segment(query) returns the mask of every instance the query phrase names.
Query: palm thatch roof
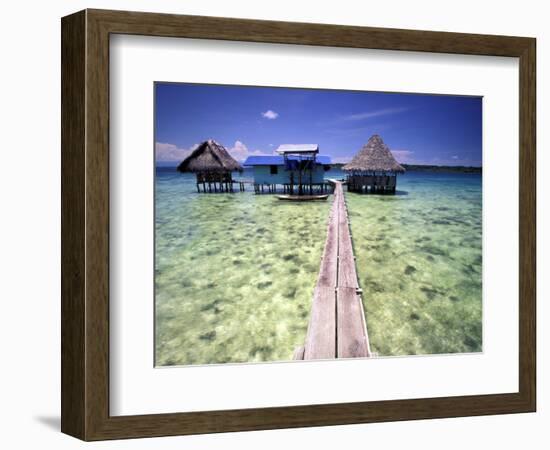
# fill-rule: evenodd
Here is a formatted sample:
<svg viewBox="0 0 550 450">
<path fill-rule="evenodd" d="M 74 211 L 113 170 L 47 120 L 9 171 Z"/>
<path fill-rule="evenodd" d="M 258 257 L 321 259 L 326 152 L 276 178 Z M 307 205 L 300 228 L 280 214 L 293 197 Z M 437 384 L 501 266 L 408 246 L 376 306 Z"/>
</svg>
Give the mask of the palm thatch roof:
<svg viewBox="0 0 550 450">
<path fill-rule="evenodd" d="M 210 139 L 202 143 L 186 158 L 178 165 L 177 170 L 181 172 L 219 172 L 242 171 L 243 167 L 235 160 L 223 146 L 214 140 Z"/>
<path fill-rule="evenodd" d="M 348 171 L 369 172 L 373 171 L 392 172 L 404 173 L 405 169 L 396 161 L 390 150 L 379 135 L 373 135 L 363 147 L 353 158 L 349 163 L 343 166 L 343 170 Z"/>
</svg>

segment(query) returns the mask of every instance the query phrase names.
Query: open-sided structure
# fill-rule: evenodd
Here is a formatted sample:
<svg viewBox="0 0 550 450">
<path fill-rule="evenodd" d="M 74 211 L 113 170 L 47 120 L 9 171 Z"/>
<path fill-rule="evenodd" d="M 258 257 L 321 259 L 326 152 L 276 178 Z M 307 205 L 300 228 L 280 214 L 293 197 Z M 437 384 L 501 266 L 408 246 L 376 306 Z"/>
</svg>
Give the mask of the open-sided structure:
<svg viewBox="0 0 550 450">
<path fill-rule="evenodd" d="M 211 139 L 202 143 L 186 158 L 181 162 L 177 168 L 178 172 L 191 172 L 196 174 L 197 191 L 201 192 L 233 192 L 233 183 L 232 172 L 238 171 L 241 172 L 243 168 L 229 153 L 222 145 Z M 239 189 L 244 192 L 244 184 L 239 181 Z"/>
<path fill-rule="evenodd" d="M 350 163 L 346 164 L 343 169 L 347 174 L 347 181 L 348 191 L 363 193 L 396 193 L 396 179 L 398 173 L 404 173 L 405 169 L 396 161 L 390 150 L 379 135 L 373 135 L 366 144 L 353 158 Z"/>
</svg>

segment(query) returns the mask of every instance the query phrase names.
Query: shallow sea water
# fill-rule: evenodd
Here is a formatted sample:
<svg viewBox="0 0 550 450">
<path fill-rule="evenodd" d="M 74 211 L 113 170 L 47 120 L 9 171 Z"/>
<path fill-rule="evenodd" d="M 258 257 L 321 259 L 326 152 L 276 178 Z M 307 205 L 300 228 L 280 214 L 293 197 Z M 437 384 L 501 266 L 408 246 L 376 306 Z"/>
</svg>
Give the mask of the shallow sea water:
<svg viewBox="0 0 550 450">
<path fill-rule="evenodd" d="M 299 203 L 281 202 L 271 195 L 254 195 L 249 185 L 247 193 L 197 195 L 193 176 L 177 174 L 173 169 L 157 169 L 155 203 L 155 359 L 158 366 L 291 360 L 295 348 L 304 344 L 312 297 L 326 234 L 326 228 L 331 201 Z M 481 350 L 481 176 L 408 173 L 398 179 L 399 196 L 366 196 L 346 192 L 360 284 L 364 291 L 364 301 L 372 350 L 383 356 L 437 353 L 474 352 Z M 340 177 L 342 172 L 330 171 L 326 177 Z"/>
<path fill-rule="evenodd" d="M 248 192 L 229 194 L 197 194 L 193 176 L 157 170 L 156 187 L 156 267 L 155 279 L 156 301 L 156 366 L 291 360 L 294 349 L 304 343 L 313 291 L 316 280 L 325 237 L 330 201 L 301 204 L 280 201 L 271 195 L 254 195 L 250 187 Z"/>
<path fill-rule="evenodd" d="M 372 351 L 381 356 L 475 352 L 482 351 L 482 177 L 478 174 L 442 174 L 412 172 L 398 178 L 398 196 L 375 196 L 346 193 L 346 197 L 360 284 L 364 291 L 363 300 Z"/>
</svg>

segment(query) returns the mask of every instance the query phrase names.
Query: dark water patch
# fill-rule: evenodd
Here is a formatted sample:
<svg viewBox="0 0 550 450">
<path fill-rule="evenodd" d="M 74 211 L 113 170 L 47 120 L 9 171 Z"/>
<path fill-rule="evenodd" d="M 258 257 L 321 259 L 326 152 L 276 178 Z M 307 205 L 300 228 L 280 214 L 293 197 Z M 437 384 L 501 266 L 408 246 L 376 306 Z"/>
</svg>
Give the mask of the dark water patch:
<svg viewBox="0 0 550 450">
<path fill-rule="evenodd" d="M 420 289 L 425 295 L 429 300 L 431 300 L 435 299 L 437 295 L 442 295 L 441 291 L 435 288 L 425 286 L 421 286 Z"/>
<path fill-rule="evenodd" d="M 378 218 L 378 222 L 386 222 L 387 220 L 386 216 L 380 216 L 382 217 Z"/>
<path fill-rule="evenodd" d="M 286 254 L 282 257 L 284 261 L 295 261 L 297 259 L 297 255 L 295 254 Z"/>
<path fill-rule="evenodd" d="M 413 314 L 409 314 L 411 315 L 409 316 L 411 320 L 419 320 L 420 318 L 421 317 L 417 314 L 415 313 L 411 313 Z"/>
<path fill-rule="evenodd" d="M 263 345 L 259 345 L 261 346 L 256 346 L 251 349 L 250 354 L 253 356 L 257 356 L 255 355 L 259 354 L 264 358 L 269 357 L 273 351 L 272 347 Z"/>
<path fill-rule="evenodd" d="M 427 236 L 423 236 L 414 240 L 415 243 L 419 243 L 431 241 L 431 238 Z"/>
<path fill-rule="evenodd" d="M 300 271 L 301 270 L 297 267 L 291 267 L 288 272 L 290 273 L 288 274 L 298 274 Z"/>
<path fill-rule="evenodd" d="M 475 350 L 479 348 L 479 344 L 477 339 L 476 339 L 471 336 L 467 335 L 464 339 L 463 341 L 465 346 L 470 350 Z"/>
<path fill-rule="evenodd" d="M 258 267 L 262 270 L 267 270 L 271 268 L 272 266 L 272 264 L 268 263 L 263 263 Z"/>
<path fill-rule="evenodd" d="M 452 222 L 448 220 L 444 219 L 436 219 L 431 221 L 431 223 L 435 225 L 452 225 Z"/>
<path fill-rule="evenodd" d="M 369 280 L 368 279 L 364 281 L 365 288 L 371 291 L 376 293 L 380 293 L 385 291 L 385 289 L 382 284 L 375 282 L 377 281 Z"/>
<path fill-rule="evenodd" d="M 200 311 L 204 312 L 214 310 L 215 312 L 219 312 L 220 311 L 219 307 L 223 300 L 218 298 L 200 307 Z"/>
<path fill-rule="evenodd" d="M 181 279 L 179 283 L 181 287 L 186 288 L 192 287 L 193 285 L 192 281 L 187 279 Z"/>
<path fill-rule="evenodd" d="M 460 218 L 453 217 L 448 219 L 449 220 L 453 223 L 459 225 L 464 225 L 468 226 L 471 225 L 469 221 L 464 220 Z"/>
<path fill-rule="evenodd" d="M 432 255 L 427 255 L 426 258 L 427 260 L 432 262 L 436 260 L 435 259 Z"/>
<path fill-rule="evenodd" d="M 404 272 L 406 275 L 410 275 L 416 272 L 417 270 L 414 266 L 408 265 L 407 265 L 404 271 Z"/>
<path fill-rule="evenodd" d="M 257 283 L 256 287 L 261 290 L 265 289 L 272 285 L 273 283 L 270 281 L 267 281 L 263 282 Z"/>
<path fill-rule="evenodd" d="M 460 242 L 459 246 L 474 247 L 479 247 L 480 243 L 480 239 L 477 237 L 466 237 L 468 238 L 463 238 Z"/>
<path fill-rule="evenodd" d="M 256 233 L 261 235 L 262 234 L 263 234 L 267 232 L 267 229 L 262 227 L 261 227 L 257 229 L 256 228 Z"/>
<path fill-rule="evenodd" d="M 238 259 L 233 259 L 232 261 L 233 265 L 236 265 L 237 266 L 242 264 L 242 260 Z"/>
<path fill-rule="evenodd" d="M 199 335 L 199 339 L 203 341 L 207 341 L 210 342 L 216 338 L 216 331 L 215 330 Z"/>
<path fill-rule="evenodd" d="M 211 289 L 217 287 L 217 284 L 214 282 L 208 282 L 205 286 L 207 289 Z"/>
<path fill-rule="evenodd" d="M 471 264 L 465 264 L 461 269 L 462 273 L 468 276 L 478 275 L 478 271 L 476 268 L 476 267 Z"/>
<path fill-rule="evenodd" d="M 286 289 L 283 294 L 284 297 L 290 299 L 294 299 L 296 295 L 297 289 L 296 287 L 292 287 L 287 289 Z"/>
<path fill-rule="evenodd" d="M 432 245 L 425 245 L 419 247 L 419 250 L 428 253 L 432 255 L 441 256 L 449 256 L 449 252 L 446 250 L 436 246 Z"/>
<path fill-rule="evenodd" d="M 449 299 L 450 300 L 453 302 L 458 302 L 460 299 L 456 296 L 450 296 Z"/>
<path fill-rule="evenodd" d="M 478 280 L 466 279 L 461 280 L 456 286 L 457 289 L 462 292 L 468 292 L 479 291 L 481 284 L 481 279 L 478 278 Z"/>
</svg>

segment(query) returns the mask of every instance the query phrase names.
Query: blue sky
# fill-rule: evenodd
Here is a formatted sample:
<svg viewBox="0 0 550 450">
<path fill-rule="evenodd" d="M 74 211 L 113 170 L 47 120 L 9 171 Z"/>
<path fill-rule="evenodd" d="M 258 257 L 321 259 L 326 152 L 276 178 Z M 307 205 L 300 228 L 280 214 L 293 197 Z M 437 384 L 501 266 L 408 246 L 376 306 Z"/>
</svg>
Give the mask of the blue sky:
<svg viewBox="0 0 550 450">
<path fill-rule="evenodd" d="M 482 166 L 482 98 L 476 97 L 345 91 L 164 83 L 156 83 L 155 88 L 155 140 L 157 164 L 179 162 L 198 144 L 207 139 L 214 139 L 226 147 L 235 158 L 242 160 L 252 154 L 272 154 L 281 143 L 319 143 L 321 154 L 330 155 L 334 162 L 347 162 L 368 140 L 372 134 L 379 134 L 392 151 L 399 162 L 413 164 L 458 165 Z"/>
</svg>

